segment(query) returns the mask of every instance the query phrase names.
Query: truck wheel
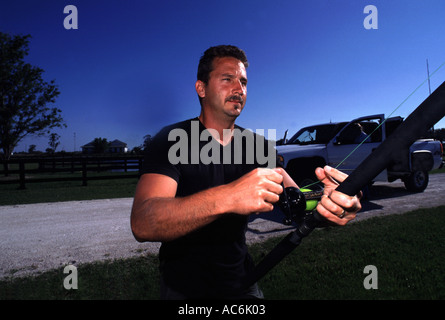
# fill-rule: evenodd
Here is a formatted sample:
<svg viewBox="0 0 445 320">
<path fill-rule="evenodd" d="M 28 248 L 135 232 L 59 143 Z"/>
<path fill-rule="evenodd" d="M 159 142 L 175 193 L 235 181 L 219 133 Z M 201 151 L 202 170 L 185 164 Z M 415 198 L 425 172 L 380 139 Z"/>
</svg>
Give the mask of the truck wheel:
<svg viewBox="0 0 445 320">
<path fill-rule="evenodd" d="M 411 173 L 408 177 L 403 179 L 403 181 L 407 190 L 413 192 L 423 192 L 426 188 L 428 184 L 429 180 L 429 176 L 427 171 L 422 171 L 418 170 L 420 171 L 415 171 Z"/>
</svg>

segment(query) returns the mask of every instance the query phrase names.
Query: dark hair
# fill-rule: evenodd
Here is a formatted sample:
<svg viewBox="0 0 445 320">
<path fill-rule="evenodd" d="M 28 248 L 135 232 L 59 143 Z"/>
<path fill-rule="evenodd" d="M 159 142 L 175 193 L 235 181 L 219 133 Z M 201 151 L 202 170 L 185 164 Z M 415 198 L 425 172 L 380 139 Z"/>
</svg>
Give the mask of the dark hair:
<svg viewBox="0 0 445 320">
<path fill-rule="evenodd" d="M 213 61 L 215 58 L 230 57 L 236 58 L 242 62 L 247 69 L 248 65 L 248 61 L 246 55 L 244 51 L 235 46 L 229 45 L 221 45 L 212 47 L 206 50 L 200 59 L 198 67 L 197 80 L 202 81 L 207 84 L 209 80 L 209 75 L 213 68 Z"/>
</svg>

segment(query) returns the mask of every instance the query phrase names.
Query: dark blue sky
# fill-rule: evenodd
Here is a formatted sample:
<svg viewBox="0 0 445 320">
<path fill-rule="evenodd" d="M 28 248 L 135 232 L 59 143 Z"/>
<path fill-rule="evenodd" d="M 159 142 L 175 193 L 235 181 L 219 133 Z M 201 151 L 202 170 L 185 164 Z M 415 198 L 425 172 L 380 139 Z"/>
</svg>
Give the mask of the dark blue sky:
<svg viewBox="0 0 445 320">
<path fill-rule="evenodd" d="M 426 63 L 428 58 L 431 73 L 445 62 L 445 0 L 406 0 L 376 1 L 372 0 L 250 1 L 189 1 L 95 0 L 83 1 L 41 0 L 2 1 L 0 5 L 0 31 L 15 34 L 28 34 L 32 36 L 27 61 L 45 70 L 45 80 L 55 79 L 61 93 L 55 105 L 60 108 L 68 127 L 56 131 L 61 137 L 60 150 L 72 151 L 98 137 L 127 142 L 130 149 L 143 143 L 143 135 L 154 134 L 164 125 L 199 115 L 200 107 L 194 88 L 197 65 L 201 55 L 210 45 L 233 44 L 245 49 L 250 63 L 247 105 L 237 123 L 250 129 L 277 129 L 277 139 L 288 129 L 290 134 L 307 125 L 332 121 L 350 120 L 356 117 L 379 113 L 389 114 L 427 78 Z M 393 114 L 406 117 L 429 94 L 426 83 Z M 62 24 L 66 16 L 63 12 L 65 5 L 75 5 L 78 10 L 78 30 L 66 30 Z M 363 11 L 366 5 L 374 5 L 378 10 L 378 29 L 366 30 L 362 24 L 367 15 Z M 48 146 L 48 138 L 26 138 L 15 151 L 24 151 L 33 143 L 43 152 Z M 445 79 L 445 65 L 431 79 L 431 90 L 437 88 Z M 445 127 L 444 119 L 436 127 Z"/>
</svg>

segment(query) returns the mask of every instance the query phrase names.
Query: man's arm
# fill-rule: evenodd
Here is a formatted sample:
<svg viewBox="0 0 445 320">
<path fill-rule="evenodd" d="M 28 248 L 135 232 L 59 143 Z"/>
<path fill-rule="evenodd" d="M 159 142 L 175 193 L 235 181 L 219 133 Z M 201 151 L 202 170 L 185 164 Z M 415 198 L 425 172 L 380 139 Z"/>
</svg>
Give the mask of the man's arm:
<svg viewBox="0 0 445 320">
<path fill-rule="evenodd" d="M 236 213 L 246 215 L 256 212 L 267 212 L 273 210 L 273 204 L 277 202 L 282 191 L 281 182 L 285 187 L 297 185 L 283 169 L 272 169 L 258 168 L 229 184 L 208 189 L 186 197 L 176 198 L 177 182 L 170 177 L 158 174 L 144 174 L 141 178 L 136 189 L 131 216 L 131 227 L 135 238 L 139 241 L 170 241 L 187 234 L 214 221 L 218 216 L 228 213 Z M 318 212 L 328 220 L 337 225 L 344 225 L 355 217 L 356 213 L 361 209 L 360 200 L 356 197 L 350 197 L 335 190 L 339 182 L 343 181 L 347 175 L 333 168 L 326 167 L 317 169 L 316 173 L 320 181 L 325 184 L 324 195 L 317 207 Z M 340 217 L 344 213 L 344 217 Z"/>
<path fill-rule="evenodd" d="M 208 189 L 186 197 L 175 197 L 177 186 L 176 181 L 170 177 L 158 174 L 144 174 L 138 183 L 135 194 L 131 215 L 131 227 L 135 238 L 139 241 L 170 241 L 185 235 L 214 221 L 218 216 L 228 213 L 235 213 L 247 215 L 253 212 L 265 212 L 273 210 L 273 204 L 279 200 L 279 195 L 282 191 L 281 185 L 283 178 L 281 169 L 274 169 L 258 168 L 231 183 Z"/>
</svg>

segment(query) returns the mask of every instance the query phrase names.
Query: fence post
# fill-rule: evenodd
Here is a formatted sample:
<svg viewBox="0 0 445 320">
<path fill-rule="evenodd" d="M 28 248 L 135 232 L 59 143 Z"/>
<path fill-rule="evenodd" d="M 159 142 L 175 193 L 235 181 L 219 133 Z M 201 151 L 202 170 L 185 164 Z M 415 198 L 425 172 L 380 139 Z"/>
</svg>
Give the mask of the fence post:
<svg viewBox="0 0 445 320">
<path fill-rule="evenodd" d="M 85 158 L 82 158 L 82 186 L 87 186 L 87 162 Z"/>
<path fill-rule="evenodd" d="M 25 167 L 24 160 L 20 160 L 19 164 L 19 168 L 20 172 L 19 174 L 20 184 L 19 189 L 26 189 L 25 182 Z"/>
<path fill-rule="evenodd" d="M 74 173 L 74 163 L 75 159 L 73 154 L 71 157 L 71 173 Z"/>
<path fill-rule="evenodd" d="M 5 177 L 9 176 L 9 160 L 5 160 L 3 161 L 4 175 Z"/>
</svg>

